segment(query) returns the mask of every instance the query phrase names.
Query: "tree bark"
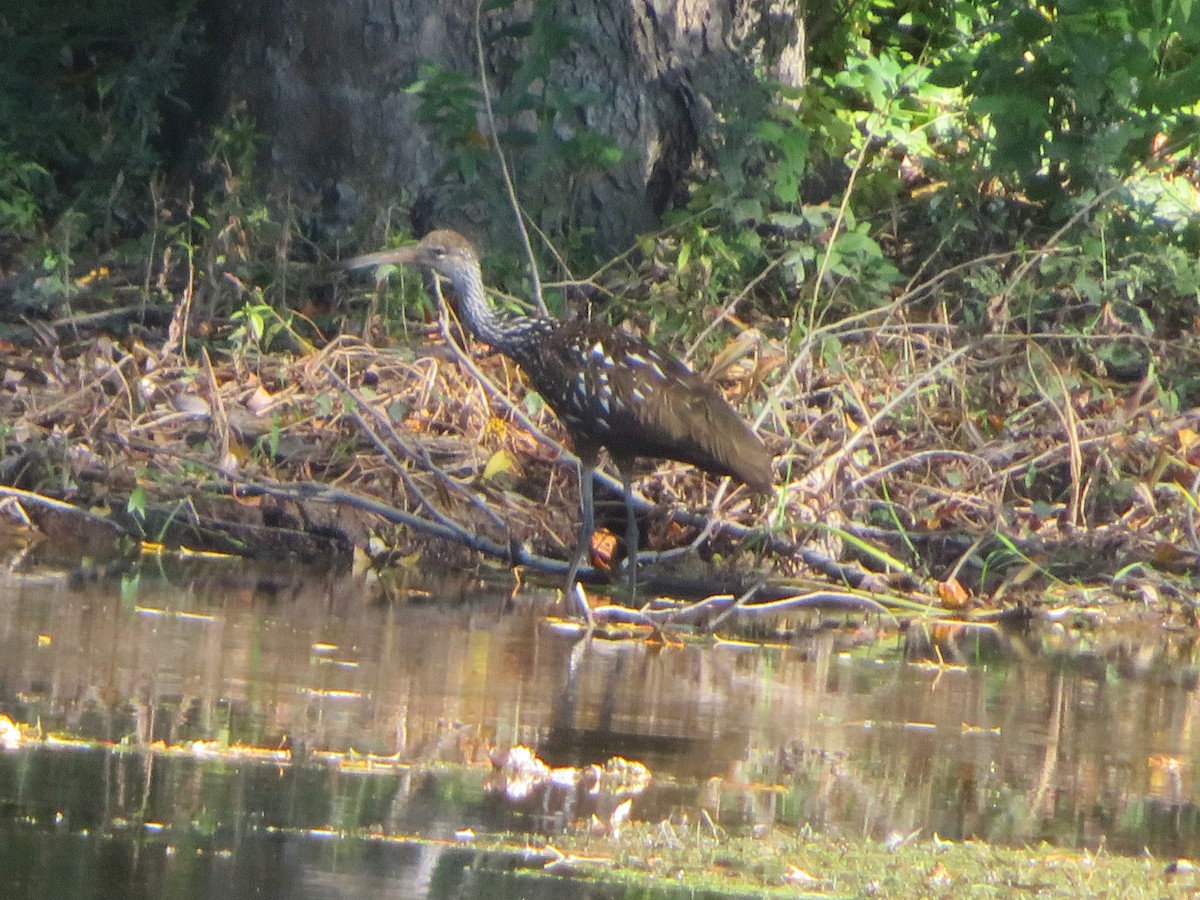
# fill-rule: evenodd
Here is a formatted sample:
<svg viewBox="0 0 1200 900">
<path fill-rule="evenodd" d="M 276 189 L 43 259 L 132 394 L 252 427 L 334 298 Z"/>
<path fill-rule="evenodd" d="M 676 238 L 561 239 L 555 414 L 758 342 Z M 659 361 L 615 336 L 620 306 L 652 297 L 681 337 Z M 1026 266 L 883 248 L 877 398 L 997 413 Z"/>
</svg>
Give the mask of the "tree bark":
<svg viewBox="0 0 1200 900">
<path fill-rule="evenodd" d="M 512 220 L 492 198 L 470 202 L 445 166 L 461 148 L 441 144 L 438 133 L 417 121 L 420 98 L 404 89 L 419 79 L 425 61 L 476 79 L 475 0 L 352 0 L 320 5 L 300 0 L 267 0 L 241 5 L 210 0 L 210 32 L 223 51 L 220 85 L 223 104 L 244 104 L 266 138 L 268 172 L 295 195 L 319 197 L 332 217 L 343 223 L 401 207 L 410 210 L 417 231 L 446 224 L 477 233 L 510 230 Z M 550 127 L 560 138 L 580 127 L 608 139 L 624 152 L 620 163 L 601 170 L 565 173 L 572 195 L 549 227 L 593 227 L 604 251 L 622 248 L 638 233 L 653 228 L 662 212 L 677 199 L 685 178 L 728 111 L 738 109 L 758 86 L 758 71 L 794 82 L 803 77 L 802 32 L 795 4 L 779 0 L 528 0 L 482 14 L 485 63 L 493 97 L 505 96 L 529 43 L 510 29 L 531 20 L 536 3 L 543 3 L 552 23 L 570 28 L 571 39 L 552 53 L 541 88 L 579 97 L 574 122 L 555 120 Z M 545 175 L 528 151 L 509 152 L 519 195 Z M 499 129 L 531 129 L 527 113 L 497 122 Z M 480 112 L 478 135 L 490 134 Z M 552 213 L 533 207 L 535 220 Z"/>
</svg>

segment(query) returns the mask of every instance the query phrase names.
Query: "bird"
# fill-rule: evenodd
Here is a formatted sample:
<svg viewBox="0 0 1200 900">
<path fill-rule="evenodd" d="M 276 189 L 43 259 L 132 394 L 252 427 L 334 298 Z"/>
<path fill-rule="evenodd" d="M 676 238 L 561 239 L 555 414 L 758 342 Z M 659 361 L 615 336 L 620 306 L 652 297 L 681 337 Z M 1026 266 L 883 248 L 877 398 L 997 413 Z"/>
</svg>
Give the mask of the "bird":
<svg viewBox="0 0 1200 900">
<path fill-rule="evenodd" d="M 601 448 L 605 448 L 620 474 L 625 502 L 628 594 L 636 599 L 638 535 L 632 489 L 635 461 L 640 458 L 675 460 L 717 476 L 730 476 L 758 494 L 773 493 L 772 455 L 764 443 L 729 404 L 714 384 L 682 361 L 632 333 L 587 319 L 562 320 L 544 315 L 525 315 L 496 309 L 485 290 L 479 254 L 469 240 L 454 230 L 435 230 L 411 245 L 357 256 L 342 264 L 350 270 L 390 264 L 411 266 L 431 272 L 448 283 L 466 331 L 514 361 L 561 422 L 572 441 L 578 459 L 581 517 L 578 539 L 567 571 L 566 590 L 571 591 L 594 534 L 593 479 Z"/>
</svg>

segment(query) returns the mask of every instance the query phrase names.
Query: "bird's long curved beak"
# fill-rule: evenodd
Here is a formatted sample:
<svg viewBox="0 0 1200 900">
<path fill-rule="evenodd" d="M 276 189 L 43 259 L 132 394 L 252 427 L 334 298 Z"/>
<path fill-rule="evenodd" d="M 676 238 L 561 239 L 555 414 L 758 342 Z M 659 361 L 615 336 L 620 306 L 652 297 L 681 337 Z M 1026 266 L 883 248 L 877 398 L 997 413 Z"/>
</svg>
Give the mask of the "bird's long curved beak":
<svg viewBox="0 0 1200 900">
<path fill-rule="evenodd" d="M 419 263 L 418 245 L 414 245 L 373 252 L 353 257 L 340 263 L 340 268 L 348 271 L 381 266 L 386 264 L 399 265 Z"/>
</svg>

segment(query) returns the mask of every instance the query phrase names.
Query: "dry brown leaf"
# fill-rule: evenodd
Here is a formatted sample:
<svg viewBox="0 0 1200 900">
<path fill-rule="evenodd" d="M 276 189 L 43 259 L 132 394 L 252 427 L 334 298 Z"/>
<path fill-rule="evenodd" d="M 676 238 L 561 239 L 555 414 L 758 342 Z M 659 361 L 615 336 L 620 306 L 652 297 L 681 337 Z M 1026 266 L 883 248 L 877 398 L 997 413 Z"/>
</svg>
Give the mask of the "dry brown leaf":
<svg viewBox="0 0 1200 900">
<path fill-rule="evenodd" d="M 957 610 L 965 608 L 968 604 L 970 599 L 968 592 L 955 577 L 937 583 L 937 594 L 944 608 Z"/>
</svg>

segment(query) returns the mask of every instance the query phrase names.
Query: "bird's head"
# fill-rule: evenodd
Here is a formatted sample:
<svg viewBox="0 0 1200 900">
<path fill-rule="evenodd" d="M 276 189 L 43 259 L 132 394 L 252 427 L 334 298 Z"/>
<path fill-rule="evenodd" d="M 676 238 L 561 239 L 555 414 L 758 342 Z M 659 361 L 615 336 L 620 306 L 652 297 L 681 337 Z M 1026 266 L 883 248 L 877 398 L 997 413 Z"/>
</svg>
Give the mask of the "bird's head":
<svg viewBox="0 0 1200 900">
<path fill-rule="evenodd" d="M 408 246 L 361 255 L 342 263 L 342 268 L 352 270 L 388 264 L 417 266 L 427 268 L 442 276 L 453 279 L 456 274 L 479 267 L 478 255 L 471 243 L 459 233 L 451 230 L 438 230 L 428 234 L 418 243 Z"/>
<path fill-rule="evenodd" d="M 472 244 L 459 233 L 451 230 L 438 230 L 428 234 L 416 244 L 398 250 L 394 261 L 428 268 L 441 275 L 449 278 L 466 268 L 478 268 L 479 264 L 478 256 Z"/>
</svg>

